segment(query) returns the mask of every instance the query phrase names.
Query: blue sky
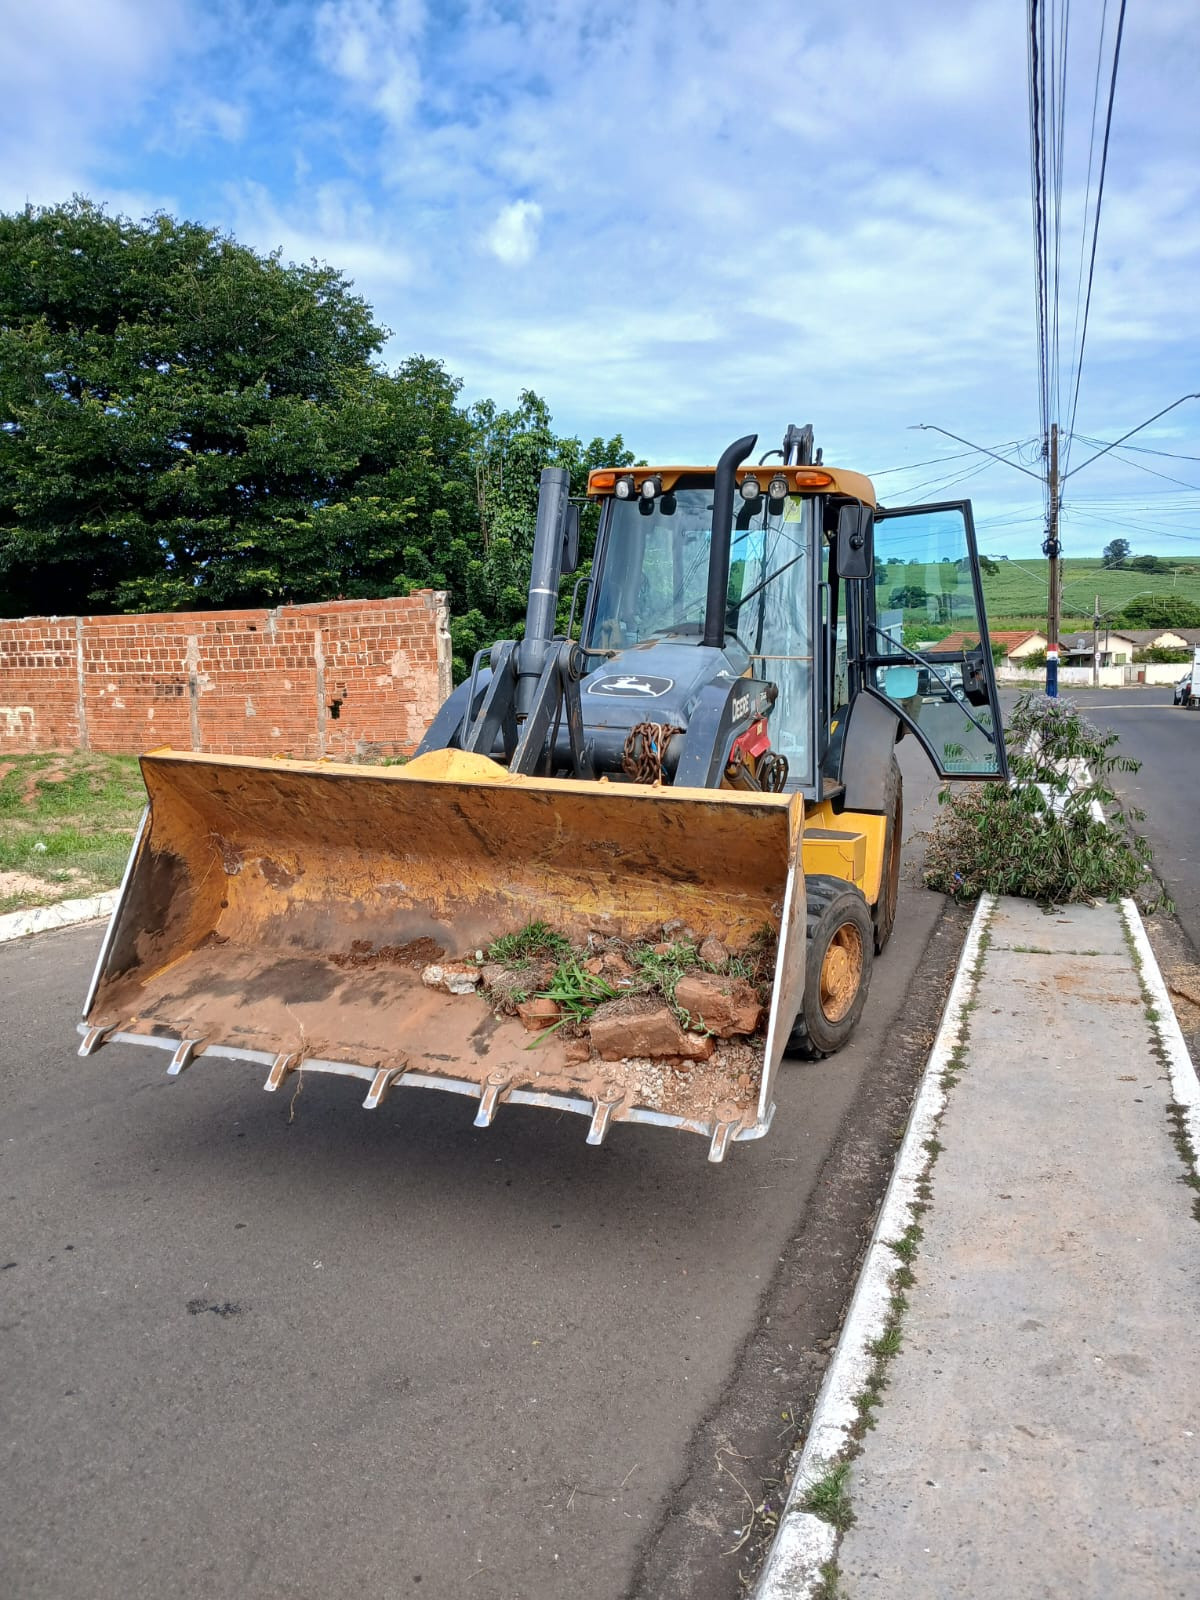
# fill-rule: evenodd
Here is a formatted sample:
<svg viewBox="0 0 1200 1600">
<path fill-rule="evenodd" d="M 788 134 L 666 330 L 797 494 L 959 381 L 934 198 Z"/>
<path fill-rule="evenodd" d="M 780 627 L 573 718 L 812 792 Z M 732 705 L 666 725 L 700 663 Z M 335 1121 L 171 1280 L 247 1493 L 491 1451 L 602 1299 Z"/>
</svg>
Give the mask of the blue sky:
<svg viewBox="0 0 1200 1600">
<path fill-rule="evenodd" d="M 622 433 L 648 459 L 712 460 L 731 437 L 753 429 L 772 447 L 789 421 L 812 421 L 829 459 L 872 472 L 887 503 L 970 494 L 985 550 L 1024 556 L 1041 543 L 1042 504 L 1038 483 L 913 424 L 931 423 L 1035 465 L 1039 435 L 1024 13 L 1020 0 L 811 3 L 642 0 L 0 0 L 0 209 L 58 202 L 77 190 L 135 216 L 160 208 L 229 230 L 244 243 L 342 267 L 393 333 L 386 358 L 432 354 L 465 380 L 464 396 L 510 404 L 527 385 L 546 397 L 562 432 Z M 1126 19 L 1072 467 L 1091 453 L 1083 437 L 1111 440 L 1200 383 L 1200 25 L 1195 0 L 1138 0 Z M 1191 401 L 1066 485 L 1064 553 L 1092 554 L 1110 539 L 1200 562 L 1200 459 L 1200 413 Z M 1063 194 L 1063 365 L 1072 339 L 1102 0 L 1075 0 L 1070 11 Z M 1106 86 L 1117 0 L 1112 0 L 1103 59 Z"/>
</svg>

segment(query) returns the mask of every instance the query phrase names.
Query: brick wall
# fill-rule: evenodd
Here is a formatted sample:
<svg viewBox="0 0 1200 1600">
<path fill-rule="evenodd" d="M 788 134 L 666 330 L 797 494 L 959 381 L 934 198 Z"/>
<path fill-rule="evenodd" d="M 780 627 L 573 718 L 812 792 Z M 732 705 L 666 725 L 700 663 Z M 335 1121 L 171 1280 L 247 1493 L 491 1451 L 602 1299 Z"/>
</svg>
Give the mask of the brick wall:
<svg viewBox="0 0 1200 1600">
<path fill-rule="evenodd" d="M 0 753 L 83 747 L 131 754 L 164 745 L 210 752 L 342 759 L 411 753 L 452 684 L 447 596 L 426 590 L 409 597 L 241 611 L 67 618 L 0 619 Z"/>
</svg>

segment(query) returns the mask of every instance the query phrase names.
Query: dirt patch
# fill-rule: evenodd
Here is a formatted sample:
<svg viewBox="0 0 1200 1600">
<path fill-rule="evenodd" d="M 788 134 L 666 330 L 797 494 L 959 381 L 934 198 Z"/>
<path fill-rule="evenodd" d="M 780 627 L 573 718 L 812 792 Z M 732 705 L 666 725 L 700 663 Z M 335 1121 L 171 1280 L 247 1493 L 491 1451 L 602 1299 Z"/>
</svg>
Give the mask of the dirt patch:
<svg viewBox="0 0 1200 1600">
<path fill-rule="evenodd" d="M 585 1099 L 620 1098 L 617 1118 L 637 1105 L 704 1123 L 733 1114 L 752 1120 L 761 1076 L 761 1049 L 722 1040 L 707 1061 L 568 1059 L 567 1046 L 575 1030 L 563 1027 L 534 1044 L 519 1018 L 499 1014 L 483 994 L 448 996 L 423 986 L 411 946 L 403 959 L 371 960 L 383 950 L 349 952 L 343 961 L 246 948 L 232 941 L 219 946 L 209 943 L 151 976 L 131 973 L 101 991 L 91 1020 L 144 1034 L 162 1033 L 269 1052 L 297 1051 L 302 1057 L 355 1063 L 368 1068 L 403 1068 L 483 1085 L 492 1073 L 505 1079 L 507 1088 L 562 1094 Z"/>
<path fill-rule="evenodd" d="M 1144 919 L 1146 931 L 1159 964 L 1177 1020 L 1186 1040 L 1193 1062 L 1200 1071 L 1200 960 L 1181 924 L 1175 916 L 1160 912 Z"/>
<path fill-rule="evenodd" d="M 21 799 L 24 804 L 31 807 L 35 804 L 39 789 L 67 781 L 71 775 L 64 767 L 65 758 L 60 757 L 50 761 L 47 765 L 36 768 L 27 773 L 21 786 Z"/>
<path fill-rule="evenodd" d="M 431 938 L 421 937 L 402 945 L 373 946 L 370 941 L 354 940 L 348 953 L 331 955 L 330 959 L 335 966 L 345 969 L 369 969 L 381 966 L 397 966 L 420 970 L 444 956 L 444 948 Z"/>
<path fill-rule="evenodd" d="M 41 879 L 19 871 L 0 871 L 0 900 L 12 896 L 43 896 L 55 893 L 58 886 Z"/>
</svg>

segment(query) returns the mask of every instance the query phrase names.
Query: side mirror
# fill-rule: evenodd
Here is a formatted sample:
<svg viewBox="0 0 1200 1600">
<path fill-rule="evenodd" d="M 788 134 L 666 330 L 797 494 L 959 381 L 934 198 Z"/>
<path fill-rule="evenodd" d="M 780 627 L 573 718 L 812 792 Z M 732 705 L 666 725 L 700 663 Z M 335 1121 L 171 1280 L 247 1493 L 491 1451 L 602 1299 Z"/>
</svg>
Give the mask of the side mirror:
<svg viewBox="0 0 1200 1600">
<path fill-rule="evenodd" d="M 564 575 L 572 573 L 578 568 L 580 553 L 580 508 L 578 504 L 568 502 L 564 513 L 561 571 Z"/>
<path fill-rule="evenodd" d="M 838 510 L 836 561 L 838 575 L 844 579 L 869 577 L 873 569 L 873 535 L 874 515 L 871 507 L 856 501 L 842 505 Z"/>
</svg>

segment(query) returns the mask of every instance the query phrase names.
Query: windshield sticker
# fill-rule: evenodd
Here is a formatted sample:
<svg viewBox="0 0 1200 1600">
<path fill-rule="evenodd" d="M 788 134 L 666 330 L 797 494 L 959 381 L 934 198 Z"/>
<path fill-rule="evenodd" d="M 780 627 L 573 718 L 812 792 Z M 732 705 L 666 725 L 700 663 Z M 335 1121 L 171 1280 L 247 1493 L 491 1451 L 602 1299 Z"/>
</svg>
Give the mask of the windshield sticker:
<svg viewBox="0 0 1200 1600">
<path fill-rule="evenodd" d="M 668 693 L 674 686 L 674 680 L 658 676 L 610 675 L 594 681 L 588 686 L 588 693 L 614 697 L 637 698 L 658 698 Z"/>
</svg>

